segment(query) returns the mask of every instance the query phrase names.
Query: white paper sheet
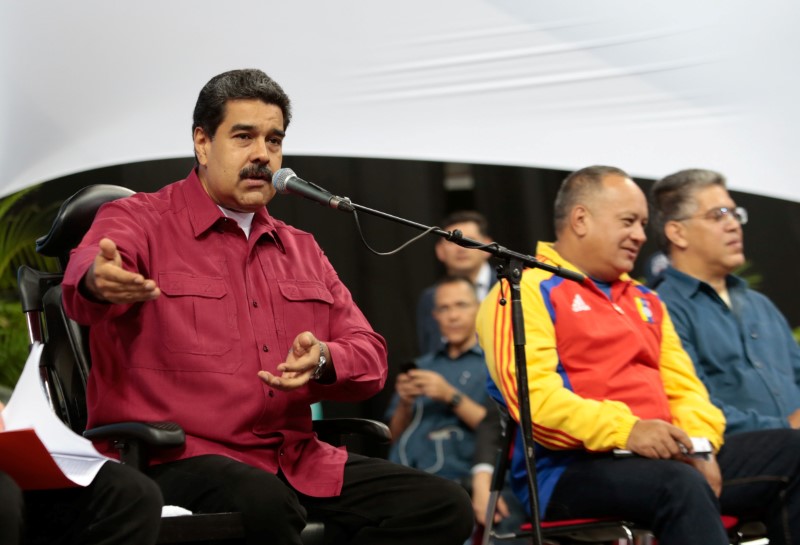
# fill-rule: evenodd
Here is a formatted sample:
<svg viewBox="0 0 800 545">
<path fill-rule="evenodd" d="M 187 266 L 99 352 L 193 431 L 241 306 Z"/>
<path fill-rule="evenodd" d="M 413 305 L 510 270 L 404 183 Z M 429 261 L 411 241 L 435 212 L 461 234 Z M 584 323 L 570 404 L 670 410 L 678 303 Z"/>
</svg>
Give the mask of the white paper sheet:
<svg viewBox="0 0 800 545">
<path fill-rule="evenodd" d="M 58 418 L 49 405 L 40 377 L 39 364 L 41 358 L 43 347 L 40 343 L 35 343 L 18 382 L 7 405 L 2 414 L 6 430 L 18 430 L 32 428 L 66 476 L 75 483 L 84 486 L 89 484 L 106 461 L 117 461 L 99 454 L 90 441 L 72 431 Z"/>
</svg>

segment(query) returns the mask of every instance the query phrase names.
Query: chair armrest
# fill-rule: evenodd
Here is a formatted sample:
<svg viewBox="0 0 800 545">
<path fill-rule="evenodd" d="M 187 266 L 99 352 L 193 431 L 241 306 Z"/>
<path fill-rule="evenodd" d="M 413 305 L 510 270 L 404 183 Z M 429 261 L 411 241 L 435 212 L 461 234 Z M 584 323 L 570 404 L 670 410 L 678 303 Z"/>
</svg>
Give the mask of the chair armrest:
<svg viewBox="0 0 800 545">
<path fill-rule="evenodd" d="M 83 435 L 92 441 L 105 440 L 111 441 L 116 449 L 120 451 L 120 458 L 123 463 L 143 469 L 147 467 L 147 451 L 155 449 L 176 448 L 184 445 L 185 439 L 184 430 L 177 424 L 172 422 L 121 422 L 96 427 L 85 431 Z M 335 444 L 339 444 L 343 435 L 360 435 L 379 443 L 387 443 L 391 441 L 391 434 L 387 425 L 381 422 L 360 418 L 334 418 L 314 421 L 313 428 L 321 440 Z"/>
<path fill-rule="evenodd" d="M 185 435 L 183 430 L 178 424 L 171 422 L 121 422 L 100 426 L 84 431 L 83 436 L 91 440 L 102 440 L 133 439 L 141 441 L 150 446 L 161 448 L 170 448 L 182 446 L 185 441 Z"/>
<path fill-rule="evenodd" d="M 387 425 L 381 422 L 373 420 L 361 418 L 331 418 L 327 419 L 315 420 L 313 423 L 313 429 L 320 439 L 327 442 L 339 444 L 341 436 L 353 434 L 360 435 L 380 443 L 389 443 L 391 440 L 391 434 Z"/>
<path fill-rule="evenodd" d="M 185 442 L 185 434 L 183 430 L 178 424 L 171 422 L 119 422 L 105 425 L 83 431 L 84 437 L 93 441 L 104 440 L 111 441 L 113 445 L 120 453 L 120 458 L 123 463 L 134 466 L 142 470 L 147 467 L 147 451 L 181 447 Z"/>
<path fill-rule="evenodd" d="M 42 300 L 44 292 L 51 287 L 60 283 L 63 277 L 63 273 L 50 273 L 34 269 L 26 265 L 21 265 L 18 270 L 17 280 L 20 291 L 20 299 L 23 313 L 42 311 L 43 307 Z"/>
</svg>

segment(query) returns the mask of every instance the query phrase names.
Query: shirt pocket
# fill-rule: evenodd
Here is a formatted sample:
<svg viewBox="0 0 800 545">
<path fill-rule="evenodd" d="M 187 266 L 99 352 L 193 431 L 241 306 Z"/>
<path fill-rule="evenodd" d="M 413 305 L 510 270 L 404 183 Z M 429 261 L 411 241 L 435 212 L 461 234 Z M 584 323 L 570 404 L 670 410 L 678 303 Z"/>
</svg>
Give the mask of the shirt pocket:
<svg viewBox="0 0 800 545">
<path fill-rule="evenodd" d="M 239 341 L 240 337 L 236 323 L 236 313 L 231 296 L 222 277 L 197 276 L 184 273 L 159 273 L 158 281 L 162 294 L 156 301 L 161 338 L 166 349 L 171 353 L 204 356 L 222 356 L 228 354 Z"/>
<path fill-rule="evenodd" d="M 325 340 L 329 338 L 330 326 L 329 321 L 334 298 L 324 283 L 314 280 L 277 280 L 278 286 L 284 303 L 283 308 L 283 320 L 286 334 L 291 342 L 300 332 L 311 331 L 318 339 Z"/>
</svg>

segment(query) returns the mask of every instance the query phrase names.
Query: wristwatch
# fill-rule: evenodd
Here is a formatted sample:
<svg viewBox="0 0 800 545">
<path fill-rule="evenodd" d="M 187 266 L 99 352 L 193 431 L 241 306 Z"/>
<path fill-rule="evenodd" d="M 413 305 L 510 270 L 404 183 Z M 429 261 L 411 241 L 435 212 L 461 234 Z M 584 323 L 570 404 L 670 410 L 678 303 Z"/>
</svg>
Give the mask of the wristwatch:
<svg viewBox="0 0 800 545">
<path fill-rule="evenodd" d="M 323 375 L 325 371 L 327 364 L 327 348 L 324 342 L 319 342 L 320 350 L 319 359 L 315 368 L 311 376 L 312 380 L 318 381 Z"/>
<path fill-rule="evenodd" d="M 453 409 L 457 407 L 461 402 L 463 397 L 461 392 L 457 391 L 456 391 L 449 402 L 447 403 L 448 408 Z"/>
</svg>

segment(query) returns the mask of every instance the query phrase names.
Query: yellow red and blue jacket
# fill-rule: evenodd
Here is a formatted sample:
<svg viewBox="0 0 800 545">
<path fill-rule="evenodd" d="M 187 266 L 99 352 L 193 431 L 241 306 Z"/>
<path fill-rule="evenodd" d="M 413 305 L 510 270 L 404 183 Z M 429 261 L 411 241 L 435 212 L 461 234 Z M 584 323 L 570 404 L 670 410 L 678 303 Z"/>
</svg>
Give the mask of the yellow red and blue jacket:
<svg viewBox="0 0 800 545">
<path fill-rule="evenodd" d="M 528 385 L 536 451 L 536 470 L 541 511 L 543 515 L 556 483 L 567 466 L 583 457 L 600 455 L 616 448 L 625 448 L 632 428 L 639 419 L 660 419 L 674 424 L 692 436 L 708 438 L 717 450 L 722 445 L 725 422 L 722 413 L 711 404 L 706 389 L 696 376 L 692 362 L 684 350 L 664 305 L 657 294 L 624 274 L 611 285 L 609 297 L 588 277 L 581 283 L 564 279 L 542 269 L 527 269 L 521 278 L 521 295 L 525 324 Z M 482 304 L 477 321 L 478 332 L 491 378 L 490 389 L 507 407 L 514 420 L 520 422 L 520 414 L 511 324 L 511 305 L 499 306 L 501 296 L 511 299 L 506 281 L 494 287 Z M 517 449 L 512 460 L 512 480 L 515 492 L 527 507 L 528 497 L 521 440 L 516 442 Z M 579 272 L 577 268 L 562 258 L 549 243 L 539 242 L 536 259 Z"/>
</svg>

